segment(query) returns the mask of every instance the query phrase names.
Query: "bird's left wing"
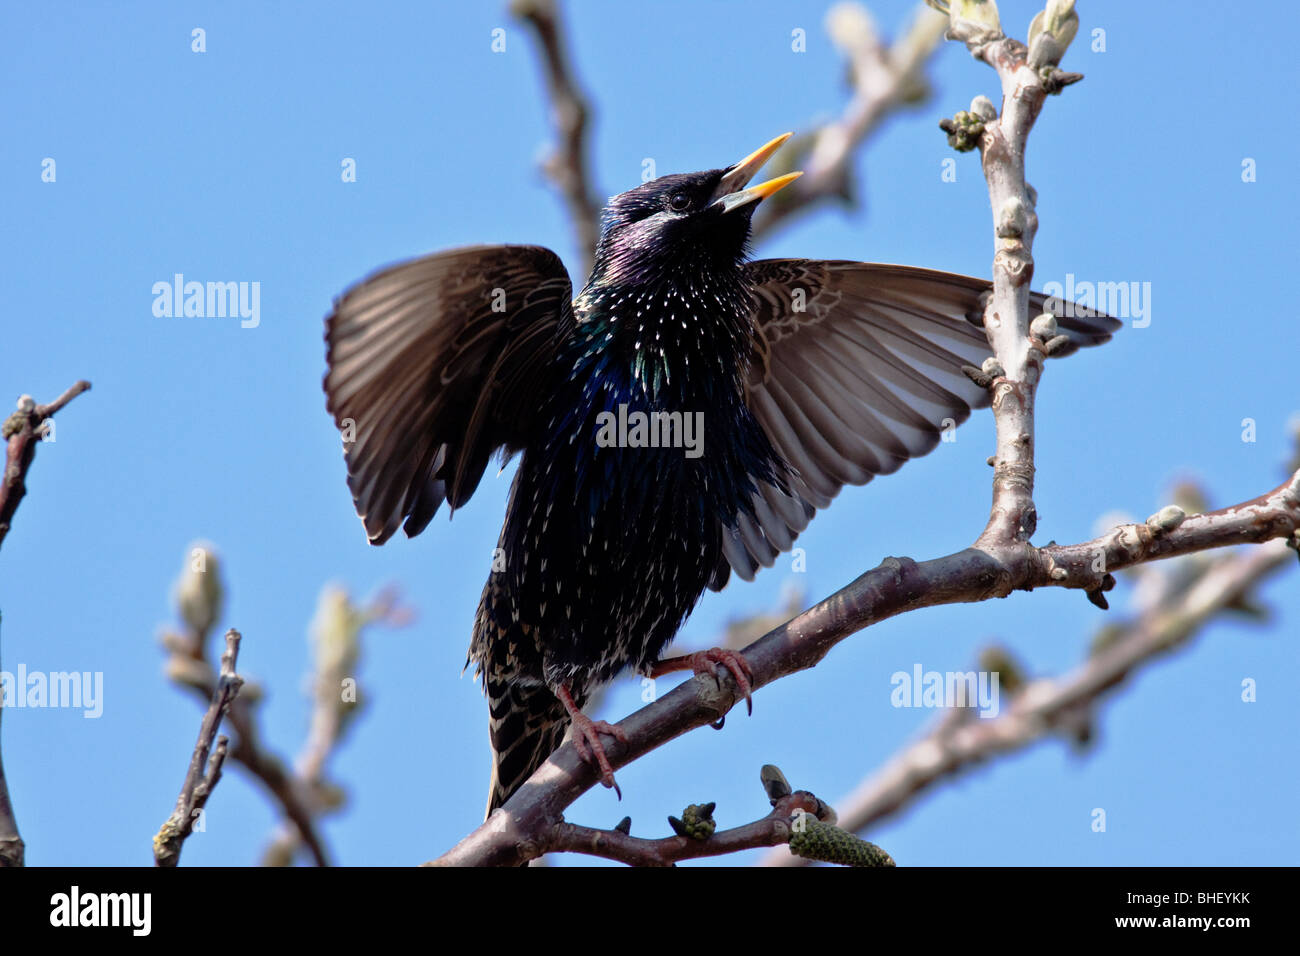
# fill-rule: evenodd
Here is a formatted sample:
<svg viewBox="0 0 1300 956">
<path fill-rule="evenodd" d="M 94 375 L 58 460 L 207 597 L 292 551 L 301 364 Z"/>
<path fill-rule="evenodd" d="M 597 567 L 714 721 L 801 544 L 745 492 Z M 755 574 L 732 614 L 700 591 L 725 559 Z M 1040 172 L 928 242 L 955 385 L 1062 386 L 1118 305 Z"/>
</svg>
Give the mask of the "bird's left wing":
<svg viewBox="0 0 1300 956">
<path fill-rule="evenodd" d="M 934 449 L 945 428 L 964 422 L 973 408 L 989 405 L 989 394 L 961 372 L 961 365 L 979 366 L 991 352 L 983 326 L 984 305 L 991 285 L 987 280 L 914 267 L 846 261 L 779 259 L 754 261 L 748 267 L 755 291 L 758 347 L 747 386 L 748 405 L 791 470 L 786 477 L 791 496 L 766 483 L 754 498 L 754 518 L 742 512 L 736 527 L 722 529 L 725 558 L 740 577 L 750 581 L 760 566 L 770 567 L 778 554 L 789 549 L 818 509 L 826 508 L 845 484 L 860 485 Z M 1107 341 L 1120 323 L 1108 316 L 1092 313 L 1058 318 L 1059 331 L 1071 340 L 1059 354 Z M 1044 296 L 1032 293 L 1030 307 L 1040 313 L 1048 306 Z M 725 573 L 719 573 L 711 586 L 725 583 Z"/>
<path fill-rule="evenodd" d="M 528 438 L 537 413 L 540 376 L 550 373 L 561 328 L 572 320 L 570 279 L 557 255 L 539 246 L 470 246 L 432 255 L 381 270 L 351 288 L 338 300 L 326 323 L 327 371 L 324 382 L 328 408 L 344 435 L 349 487 L 371 543 L 383 544 L 403 523 L 408 536 L 422 531 L 444 500 L 459 508 L 473 493 L 493 452 L 518 450 Z"/>
</svg>

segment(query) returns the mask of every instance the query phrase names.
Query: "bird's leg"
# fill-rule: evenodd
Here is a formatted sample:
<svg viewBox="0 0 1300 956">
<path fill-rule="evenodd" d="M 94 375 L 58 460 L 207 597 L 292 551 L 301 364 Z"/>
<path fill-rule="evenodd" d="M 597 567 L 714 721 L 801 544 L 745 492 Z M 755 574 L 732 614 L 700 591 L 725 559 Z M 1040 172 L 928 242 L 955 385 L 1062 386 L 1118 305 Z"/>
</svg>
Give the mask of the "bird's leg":
<svg viewBox="0 0 1300 956">
<path fill-rule="evenodd" d="M 651 665 L 649 676 L 653 678 L 663 674 L 678 671 L 690 670 L 697 674 L 710 674 L 717 680 L 716 666 L 721 665 L 731 674 L 746 701 L 748 712 L 752 715 L 752 699 L 751 695 L 753 675 L 751 667 L 742 655 L 730 650 L 719 648 L 712 648 L 707 650 L 672 658 L 663 659 Z"/>
<path fill-rule="evenodd" d="M 621 801 L 621 791 L 615 780 L 612 768 L 599 737 L 600 733 L 608 734 L 622 743 L 627 744 L 627 736 L 620 727 L 602 720 L 594 721 L 582 712 L 575 703 L 567 686 L 561 683 L 556 690 L 557 696 L 568 712 L 572 726 L 572 740 L 581 758 L 589 764 L 594 764 L 599 771 L 602 784 L 607 788 L 613 788 Z"/>
</svg>

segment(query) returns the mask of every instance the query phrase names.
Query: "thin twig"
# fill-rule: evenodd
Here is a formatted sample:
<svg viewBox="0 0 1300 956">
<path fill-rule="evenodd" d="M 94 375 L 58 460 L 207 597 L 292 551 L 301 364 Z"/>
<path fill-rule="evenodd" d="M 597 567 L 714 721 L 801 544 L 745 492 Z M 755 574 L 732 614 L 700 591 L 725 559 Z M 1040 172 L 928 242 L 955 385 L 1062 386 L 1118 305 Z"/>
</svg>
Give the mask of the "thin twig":
<svg viewBox="0 0 1300 956">
<path fill-rule="evenodd" d="M 343 790 L 327 778 L 326 770 L 346 732 L 361 711 L 362 703 L 357 678 L 364 628 L 377 623 L 400 628 L 412 621 L 412 611 L 401 603 L 397 588 L 387 587 L 365 606 L 356 607 L 344 589 L 332 586 L 324 589 L 311 629 L 315 660 L 311 675 L 312 705 L 308 734 L 295 761 L 293 775 L 296 788 L 309 794 L 316 815 L 339 808 L 343 800 Z M 263 865 L 289 865 L 303 844 L 301 828 L 281 825 L 263 854 Z"/>
<path fill-rule="evenodd" d="M 7 787 L 2 759 L 0 759 L 0 868 L 13 868 L 25 866 L 25 846 L 18 829 L 15 815 Z M 4 693 L 0 688 L 0 718 L 4 715 Z"/>
<path fill-rule="evenodd" d="M 278 826 L 263 854 L 262 865 L 290 865 L 301 849 L 307 850 L 316 866 L 329 866 L 329 856 L 317 824 L 317 818 L 342 806 L 344 791 L 326 777 L 327 764 L 361 707 L 356 680 L 363 629 L 375 623 L 400 628 L 412 620 L 412 612 L 400 603 L 397 589 L 387 588 L 363 606 L 354 605 L 344 589 L 332 586 L 324 588 L 311 630 L 315 659 L 311 674 L 313 704 L 309 732 L 293 768 L 271 751 L 262 742 L 257 709 L 262 696 L 257 683 L 249 683 L 231 707 L 228 719 L 236 734 L 229 755 L 263 785 L 282 811 L 285 823 Z M 195 546 L 175 592 L 184 632 L 165 630 L 161 640 L 169 655 L 166 670 L 172 681 L 209 700 L 218 680 L 206 653 L 208 632 L 219 616 L 224 594 L 219 558 L 209 545 Z"/>
<path fill-rule="evenodd" d="M 175 808 L 153 839 L 155 862 L 158 867 L 175 867 L 179 861 L 182 846 L 220 778 L 228 747 L 228 738 L 222 736 L 213 743 L 221 723 L 244 682 L 235 672 L 241 636 L 238 631 L 231 629 L 225 634 L 226 650 L 222 655 L 220 675 L 208 709 L 202 721 L 197 743 Z"/>
<path fill-rule="evenodd" d="M 920 3 L 906 32 L 890 49 L 885 46 L 866 8 L 854 3 L 837 4 L 827 16 L 827 31 L 847 60 L 853 87 L 852 97 L 841 116 L 792 141 L 771 161 L 771 172 L 777 174 L 800 168 L 805 175 L 761 206 L 754 220 L 753 234 L 757 238 L 768 235 L 777 226 L 830 200 L 849 201 L 852 196 L 853 161 L 861 147 L 886 118 L 905 106 L 918 104 L 925 96 L 921 71 L 941 40 L 947 20 Z"/>
<path fill-rule="evenodd" d="M 6 442 L 6 461 L 3 479 L 0 483 L 0 544 L 6 537 L 19 504 L 26 493 L 25 480 L 27 472 L 34 458 L 36 445 L 45 434 L 45 422 L 74 398 L 91 387 L 89 381 L 81 380 L 74 384 L 55 400 L 45 405 L 36 405 L 30 396 L 25 395 L 19 398 L 17 410 L 4 421 L 2 435 Z"/>
<path fill-rule="evenodd" d="M 208 637 L 220 614 L 223 592 L 217 555 L 208 547 L 195 547 L 178 587 L 176 596 L 184 628 L 182 633 L 165 631 L 161 641 L 168 652 L 167 673 L 174 682 L 188 688 L 205 703 L 211 700 L 218 688 L 219 676 L 208 656 Z M 301 784 L 280 759 L 262 745 L 255 707 L 261 698 L 260 688 L 254 683 L 247 685 L 230 707 L 228 720 L 236 735 L 228 755 L 237 763 L 242 764 L 280 806 L 286 818 L 293 824 L 317 866 L 329 866 L 325 845 L 315 827 L 316 803 L 310 789 Z"/>
<path fill-rule="evenodd" d="M 510 12 L 531 26 L 540 52 L 552 114 L 559 140 L 555 148 L 542 164 L 543 171 L 557 188 L 566 203 L 582 259 L 580 274 L 584 276 L 590 271 L 600 231 L 599 223 L 601 204 L 591 185 L 588 159 L 587 132 L 590 106 L 578 83 L 565 44 L 556 0 L 513 0 Z"/>
<path fill-rule="evenodd" d="M 322 840 L 315 827 L 312 798 L 280 758 L 269 752 L 263 746 L 254 710 L 255 700 L 240 696 L 233 702 L 228 719 L 235 732 L 235 742 L 229 757 L 244 766 L 282 808 L 286 817 L 296 828 L 315 865 L 323 867 L 329 866 L 329 858 Z M 204 699 L 209 699 L 215 691 L 217 682 L 209 664 L 205 661 L 193 667 L 181 682 Z"/>
<path fill-rule="evenodd" d="M 618 830 L 604 830 L 562 822 L 555 825 L 544 840 L 544 852 L 571 852 L 602 857 L 635 866 L 668 867 L 681 860 L 722 855 L 750 849 L 788 844 L 791 833 L 791 818 L 800 810 L 815 814 L 823 804 L 814 795 L 805 791 L 798 791 L 777 801 L 771 813 L 752 823 L 716 832 L 704 839 L 677 836 L 658 839 L 637 838 Z"/>
</svg>

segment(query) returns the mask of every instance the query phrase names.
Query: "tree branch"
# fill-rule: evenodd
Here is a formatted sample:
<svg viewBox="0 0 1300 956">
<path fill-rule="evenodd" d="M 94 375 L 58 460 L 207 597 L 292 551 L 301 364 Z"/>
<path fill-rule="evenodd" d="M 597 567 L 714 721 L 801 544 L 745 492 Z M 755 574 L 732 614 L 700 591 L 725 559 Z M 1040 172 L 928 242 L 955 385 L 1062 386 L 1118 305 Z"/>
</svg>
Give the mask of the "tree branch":
<svg viewBox="0 0 1300 956">
<path fill-rule="evenodd" d="M 846 2 L 833 7 L 827 17 L 827 30 L 847 60 L 854 94 L 839 118 L 791 141 L 768 165 L 773 176 L 800 167 L 806 175 L 761 207 L 754 220 L 753 235 L 757 239 L 774 230 L 776 226 L 829 200 L 847 200 L 851 194 L 852 163 L 856 152 L 889 115 L 903 107 L 921 102 L 927 93 L 920 70 L 938 47 L 946 21 L 921 2 L 906 33 L 890 48 L 885 47 L 865 6 Z M 586 141 L 591 108 L 576 79 L 576 72 L 567 53 L 556 0 L 514 0 L 510 9 L 531 27 L 537 45 L 559 142 L 541 166 L 565 201 L 583 260 L 580 272 L 585 275 L 590 269 L 600 231 L 601 198 L 591 184 Z"/>
<path fill-rule="evenodd" d="M 992 506 L 988 526 L 970 549 L 921 563 L 908 558 L 893 558 L 745 649 L 756 689 L 790 673 L 814 666 L 842 639 L 878 621 L 920 607 L 985 600 L 1043 586 L 1083 587 L 1098 604 L 1114 581 L 1108 572 L 1147 561 L 1232 544 L 1295 536 L 1300 523 L 1300 473 L 1274 491 L 1237 506 L 1189 518 L 1166 509 L 1143 526 L 1129 525 L 1088 543 L 1037 549 L 1028 543 L 1036 524 L 1033 500 L 1033 399 L 1044 355 L 1059 344 L 1049 321 L 1030 323 L 1027 307 L 1035 226 L 1032 192 L 1024 181 L 1024 143 L 1047 94 L 1067 85 L 1056 66 L 1077 24 L 1070 0 L 1050 0 L 1046 18 L 1035 19 L 1034 51 L 1002 35 L 994 4 L 961 0 L 950 10 L 949 32 L 997 70 L 1004 88 L 1003 116 L 998 120 L 991 103 L 976 101 L 976 115 L 964 117 L 964 130 L 979 141 L 994 214 L 997 249 L 994 262 L 994 290 L 986 312 L 986 326 L 998 366 L 991 381 L 998 438 Z M 516 865 L 543 852 L 546 834 L 561 822 L 563 810 L 594 784 L 595 775 L 569 742 L 559 749 L 502 808 L 436 862 L 448 865 Z M 697 677 L 622 721 L 626 741 L 605 748 L 616 769 L 687 731 L 717 721 L 736 701 L 733 682 Z"/>
<path fill-rule="evenodd" d="M 0 868 L 15 868 L 25 866 L 25 845 L 20 835 L 7 786 L 2 759 L 0 759 Z M 2 717 L 5 703 L 3 689 L 0 687 L 0 717 Z"/>
<path fill-rule="evenodd" d="M 312 705 L 309 730 L 293 769 L 263 744 L 256 709 L 263 696 L 257 683 L 248 682 L 229 710 L 229 722 L 237 734 L 229 755 L 263 785 L 279 805 L 285 822 L 278 827 L 261 858 L 263 865 L 288 866 L 304 848 L 317 866 L 329 866 L 328 854 L 316 824 L 317 817 L 341 808 L 346 798 L 344 790 L 326 776 L 329 760 L 364 704 L 357 681 L 364 629 L 376 623 L 398 628 L 409 623 L 413 614 L 400 603 L 397 590 L 389 587 L 363 605 L 356 605 L 342 587 L 328 586 L 322 591 L 310 631 L 314 659 L 310 674 Z M 164 630 L 160 640 L 168 653 L 166 673 L 172 681 L 210 700 L 218 681 L 208 657 L 208 636 L 221 615 L 225 596 L 219 556 L 210 545 L 195 542 L 176 588 L 175 598 L 183 631 Z"/>
<path fill-rule="evenodd" d="M 323 843 L 315 828 L 313 804 L 305 789 L 277 756 L 267 751 L 262 744 L 254 711 L 255 699 L 244 696 L 234 701 L 229 713 L 229 721 L 236 734 L 236 740 L 229 757 L 245 767 L 253 777 L 261 783 L 282 808 L 285 816 L 296 828 L 315 865 L 323 867 L 329 865 L 329 859 Z M 215 691 L 217 682 L 205 660 L 201 666 L 191 668 L 191 673 L 185 678 L 175 678 L 207 700 Z"/>
<path fill-rule="evenodd" d="M 952 3 L 951 9 L 932 0 L 932 5 L 950 14 L 948 36 L 965 41 L 973 55 L 984 60 L 997 71 L 1004 92 L 1000 118 L 987 98 L 976 98 L 971 113 L 957 116 L 958 124 L 966 119 L 970 137 L 977 137 L 994 217 L 996 251 L 993 263 L 993 291 L 985 312 L 985 329 L 998 364 L 991 387 L 997 434 L 992 507 L 988 524 L 976 544 L 1028 541 L 1035 531 L 1037 518 L 1032 496 L 1034 477 L 1034 399 L 1046 352 L 1044 336 L 1030 335 L 1029 294 L 1034 268 L 1032 244 L 1038 226 L 1033 193 L 1025 179 L 1025 153 L 1028 136 L 1048 92 L 1043 80 L 1027 63 L 1027 47 L 1002 34 L 995 5 L 978 0 Z"/>
<path fill-rule="evenodd" d="M 921 739 L 907 746 L 864 782 L 837 808 L 841 828 L 859 833 L 910 804 L 914 798 L 945 779 L 1003 753 L 1023 749 L 1053 733 L 1077 733 L 1081 721 L 1088 728 L 1098 701 L 1147 665 L 1187 643 L 1215 616 L 1243 601 L 1258 584 L 1296 558 L 1283 541 L 1277 540 L 1249 551 L 1226 554 L 1207 564 L 1176 596 L 1169 596 L 1123 626 L 1104 629 L 1095 642 L 1090 658 L 1062 678 L 1034 680 L 1011 691 L 1010 707 L 994 718 L 976 718 L 968 707 L 949 710 Z M 807 861 L 786 853 L 773 853 L 763 859 L 762 866 L 800 866 Z"/>
<path fill-rule="evenodd" d="M 225 634 L 226 648 L 221 658 L 220 676 L 208 709 L 201 723 L 198 740 L 175 808 L 153 839 L 155 863 L 160 867 L 175 867 L 178 863 L 183 843 L 192 831 L 196 817 L 202 810 L 220 778 L 228 747 L 228 737 L 220 736 L 213 750 L 213 740 L 221 723 L 243 684 L 243 679 L 235 672 L 241 636 L 238 631 L 231 629 Z"/>
<path fill-rule="evenodd" d="M 161 640 L 168 653 L 167 674 L 174 682 L 188 688 L 204 701 L 212 700 L 219 688 L 219 676 L 207 655 L 208 634 L 220 615 L 223 593 L 217 556 L 208 547 L 192 548 L 191 560 L 177 588 L 177 602 L 185 626 L 184 633 L 165 631 Z M 314 824 L 315 804 L 309 789 L 300 783 L 280 759 L 263 746 L 256 716 L 256 705 L 262 694 L 256 683 L 250 683 L 230 706 L 228 719 L 237 736 L 228 756 L 248 770 L 267 790 L 283 810 L 285 817 L 293 824 L 317 866 L 329 866 L 328 854 Z"/>
<path fill-rule="evenodd" d="M 756 239 L 764 237 L 787 220 L 803 214 L 829 200 L 848 201 L 852 195 L 853 160 L 859 148 L 887 117 L 905 106 L 917 104 L 925 99 L 926 88 L 920 71 L 938 46 L 947 20 L 920 3 L 906 32 L 890 49 L 885 46 L 867 9 L 858 3 L 838 3 L 826 16 L 826 27 L 832 40 L 846 58 L 854 94 L 840 117 L 792 140 L 768 163 L 773 176 L 800 168 L 805 175 L 762 205 L 754 218 L 753 234 Z"/>
<path fill-rule="evenodd" d="M 702 839 L 681 835 L 659 839 L 636 838 L 618 829 L 603 830 L 562 822 L 555 824 L 543 840 L 544 852 L 571 852 L 602 857 L 635 866 L 670 866 L 681 860 L 722 855 L 752 848 L 784 845 L 790 841 L 793 818 L 799 810 L 814 814 L 824 805 L 814 795 L 805 791 L 797 791 L 776 801 L 770 814 L 749 824 L 713 833 Z"/>
<path fill-rule="evenodd" d="M 810 791 L 793 791 L 780 768 L 766 764 L 759 775 L 773 809 L 768 815 L 752 823 L 718 832 L 712 815 L 716 804 L 690 805 L 683 812 L 682 818 L 667 818 L 677 836 L 657 839 L 631 837 L 631 818 L 624 818 L 612 831 L 559 822 L 540 835 L 536 855 L 547 852 L 573 852 L 601 857 L 634 866 L 669 867 L 682 860 L 722 855 L 760 847 L 787 845 L 802 858 L 854 866 L 885 867 L 896 865 L 888 853 L 837 826 L 834 811 Z"/>
<path fill-rule="evenodd" d="M 590 184 L 586 136 L 590 108 L 586 97 L 581 91 L 565 45 L 558 7 L 555 0 L 513 0 L 510 11 L 529 25 L 534 35 L 542 62 L 553 121 L 559 138 L 558 144 L 542 165 L 543 171 L 556 187 L 567 205 L 582 263 L 579 272 L 584 276 L 590 272 L 600 231 L 599 222 L 602 203 Z"/>
<path fill-rule="evenodd" d="M 1252 501 L 1185 519 L 1176 529 L 1156 535 L 1138 525 L 1127 525 L 1087 543 L 1038 549 L 1022 541 L 976 547 L 925 562 L 892 557 L 820 603 L 746 648 L 743 653 L 752 670 L 755 690 L 789 674 L 815 666 L 841 640 L 875 623 L 921 607 L 982 601 L 1040 587 L 1096 588 L 1099 577 L 1083 564 L 1100 553 L 1111 570 L 1212 548 L 1295 536 L 1300 526 L 1300 476 L 1300 472 L 1277 489 Z M 436 862 L 446 865 L 515 865 L 540 854 L 543 835 L 561 821 L 564 810 L 598 781 L 595 773 L 566 742 L 502 808 Z M 728 678 L 697 676 L 620 722 L 628 743 L 606 742 L 606 753 L 616 770 L 691 729 L 717 722 L 737 701 L 736 685 Z"/>
<path fill-rule="evenodd" d="M 5 468 L 0 483 L 0 545 L 6 537 L 17 509 L 26 492 L 25 479 L 34 458 L 37 444 L 46 436 L 47 421 L 74 398 L 91 387 L 88 381 L 80 380 L 49 404 L 37 405 L 29 394 L 19 397 L 16 410 L 3 423 L 0 433 L 6 443 Z M 8 789 L 2 759 L 0 759 L 0 868 L 24 866 L 25 846 L 21 838 Z M 0 693 L 0 714 L 3 709 L 3 693 Z"/>
<path fill-rule="evenodd" d="M 77 382 L 51 403 L 37 406 L 31 396 L 25 394 L 19 398 L 16 411 L 5 420 L 0 433 L 6 442 L 6 463 L 3 479 L 0 483 L 0 544 L 10 529 L 14 514 L 26 492 L 25 477 L 34 458 L 36 445 L 45 436 L 45 422 L 77 396 L 91 387 L 88 381 L 82 380 Z"/>
<path fill-rule="evenodd" d="M 412 619 L 412 611 L 401 604 L 396 588 L 386 588 L 365 606 L 356 607 L 344 589 L 330 585 L 322 592 L 310 631 L 315 659 L 310 677 L 312 701 L 309 731 L 294 765 L 293 778 L 310 795 L 317 814 L 338 809 L 345 800 L 344 791 L 327 777 L 327 767 L 346 733 L 364 706 L 357 681 L 364 629 L 377 622 L 393 627 L 405 627 Z M 304 843 L 299 827 L 282 825 L 263 855 L 264 865 L 289 865 Z"/>
</svg>

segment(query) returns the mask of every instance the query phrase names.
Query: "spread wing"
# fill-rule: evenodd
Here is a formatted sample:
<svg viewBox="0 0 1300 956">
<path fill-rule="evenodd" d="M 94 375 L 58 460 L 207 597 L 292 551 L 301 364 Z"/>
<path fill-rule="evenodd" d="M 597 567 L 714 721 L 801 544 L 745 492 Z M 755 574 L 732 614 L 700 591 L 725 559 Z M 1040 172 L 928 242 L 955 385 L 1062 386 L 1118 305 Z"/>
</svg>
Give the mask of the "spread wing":
<svg viewBox="0 0 1300 956">
<path fill-rule="evenodd" d="M 534 424 L 540 376 L 549 373 L 562 326 L 571 321 L 571 282 L 559 258 L 547 249 L 531 246 L 475 246 L 435 254 L 380 270 L 345 292 L 326 321 L 327 371 L 324 381 L 328 409 L 343 432 L 349 487 L 371 543 L 382 544 L 404 523 L 409 537 L 422 532 L 445 499 L 454 510 L 471 497 L 494 451 L 520 449 Z"/>
<path fill-rule="evenodd" d="M 790 547 L 818 509 L 825 508 L 845 484 L 860 485 L 934 449 L 944 428 L 965 421 L 972 409 L 989 405 L 989 394 L 961 373 L 961 365 L 979 366 L 991 353 L 982 322 L 990 281 L 914 267 L 844 261 L 758 260 L 748 266 L 756 291 L 758 354 L 748 384 L 748 406 L 792 470 L 787 477 L 792 496 L 765 484 L 754 498 L 755 517 L 742 514 L 735 528 L 723 529 L 724 553 L 732 569 L 746 581 Z M 1058 317 L 1059 330 L 1075 348 L 1104 343 L 1121 324 L 1113 318 L 1076 307 L 1074 317 Z M 1046 312 L 1046 297 L 1033 293 L 1030 308 Z M 725 583 L 727 569 L 721 568 L 711 587 Z"/>
</svg>

